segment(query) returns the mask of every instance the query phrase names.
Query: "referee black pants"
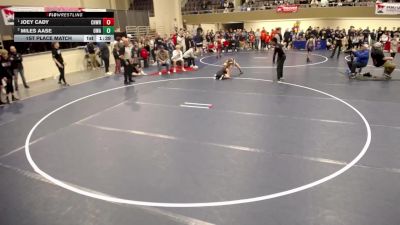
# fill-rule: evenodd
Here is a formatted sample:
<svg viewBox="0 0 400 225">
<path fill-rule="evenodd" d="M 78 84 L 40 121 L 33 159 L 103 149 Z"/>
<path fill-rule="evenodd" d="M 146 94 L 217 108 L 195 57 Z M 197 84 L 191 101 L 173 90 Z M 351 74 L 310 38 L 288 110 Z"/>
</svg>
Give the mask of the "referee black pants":
<svg viewBox="0 0 400 225">
<path fill-rule="evenodd" d="M 284 63 L 286 59 L 286 56 L 281 57 L 279 58 L 278 56 L 277 63 L 277 79 L 280 80 L 283 76 L 283 69 Z"/>
<path fill-rule="evenodd" d="M 62 67 L 60 67 L 56 64 L 57 67 L 60 73 L 59 78 L 59 83 L 64 82 L 64 84 L 66 84 L 65 75 L 65 67 L 63 63 L 61 63 Z"/>
</svg>

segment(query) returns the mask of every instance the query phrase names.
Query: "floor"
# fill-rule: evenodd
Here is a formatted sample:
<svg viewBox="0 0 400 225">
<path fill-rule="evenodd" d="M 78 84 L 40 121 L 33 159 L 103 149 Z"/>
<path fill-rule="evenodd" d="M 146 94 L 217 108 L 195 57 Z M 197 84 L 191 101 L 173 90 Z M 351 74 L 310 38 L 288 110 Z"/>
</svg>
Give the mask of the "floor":
<svg viewBox="0 0 400 225">
<path fill-rule="evenodd" d="M 276 82 L 271 52 L 250 52 L 228 53 L 220 61 L 210 54 L 198 60 L 199 70 L 171 75 L 138 77 L 132 86 L 122 86 L 122 76 L 104 76 L 97 72 L 69 74 L 71 87 L 59 88 L 52 79 L 31 84 L 31 89 L 22 91 L 23 100 L 0 109 L 0 216 L 0 224 L 39 225 L 70 224 L 150 224 L 289 225 L 400 225 L 400 138 L 400 93 L 400 70 L 395 70 L 392 82 L 350 80 L 344 75 L 345 61 L 343 57 L 330 59 L 329 52 L 314 52 L 311 63 L 306 64 L 304 52 L 288 51 L 283 82 Z M 243 66 L 244 74 L 234 71 L 234 80 L 215 81 L 212 76 L 227 57 L 234 57 Z M 383 71 L 370 66 L 363 70 L 379 76 Z M 153 66 L 148 72 L 155 72 Z"/>
</svg>

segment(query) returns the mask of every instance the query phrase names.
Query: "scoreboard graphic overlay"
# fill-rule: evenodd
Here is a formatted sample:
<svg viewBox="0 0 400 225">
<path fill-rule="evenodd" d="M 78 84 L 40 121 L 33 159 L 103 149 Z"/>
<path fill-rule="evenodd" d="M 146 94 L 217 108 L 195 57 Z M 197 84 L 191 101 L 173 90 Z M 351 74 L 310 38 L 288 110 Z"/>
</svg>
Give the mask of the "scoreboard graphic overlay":
<svg viewBox="0 0 400 225">
<path fill-rule="evenodd" d="M 17 42 L 110 42 L 114 41 L 114 12 L 15 12 L 14 28 L 14 41 Z"/>
</svg>

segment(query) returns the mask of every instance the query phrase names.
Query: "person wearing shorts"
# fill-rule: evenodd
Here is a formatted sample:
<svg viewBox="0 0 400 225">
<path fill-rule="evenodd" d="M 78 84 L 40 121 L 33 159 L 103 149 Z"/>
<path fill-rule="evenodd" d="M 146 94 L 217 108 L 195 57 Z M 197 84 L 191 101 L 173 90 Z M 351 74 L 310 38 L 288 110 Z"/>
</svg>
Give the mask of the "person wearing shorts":
<svg viewBox="0 0 400 225">
<path fill-rule="evenodd" d="M 315 49 L 315 45 L 316 45 L 314 36 L 312 36 L 307 40 L 306 44 L 307 52 L 307 63 L 310 63 L 311 62 L 310 58 L 311 52 Z"/>
<path fill-rule="evenodd" d="M 231 77 L 231 66 L 233 66 L 232 62 L 226 62 L 222 65 L 224 66 L 215 74 L 215 79 L 217 80 L 221 80 L 230 79 Z"/>
<path fill-rule="evenodd" d="M 171 60 L 173 63 L 173 68 L 174 66 L 173 72 L 176 73 L 177 62 L 180 62 L 181 64 L 182 71 L 186 71 L 184 67 L 184 63 L 183 54 L 181 50 L 181 46 L 179 45 L 177 45 L 175 50 L 174 50 L 172 55 Z"/>
</svg>

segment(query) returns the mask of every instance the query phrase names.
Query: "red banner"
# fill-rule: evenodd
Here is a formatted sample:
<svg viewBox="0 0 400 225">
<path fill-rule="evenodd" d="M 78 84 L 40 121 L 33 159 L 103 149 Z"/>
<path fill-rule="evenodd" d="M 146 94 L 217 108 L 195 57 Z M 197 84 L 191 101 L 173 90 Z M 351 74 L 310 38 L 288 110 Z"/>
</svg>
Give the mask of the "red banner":
<svg viewBox="0 0 400 225">
<path fill-rule="evenodd" d="M 290 13 L 297 12 L 299 7 L 298 5 L 279 5 L 281 6 L 277 6 L 276 11 L 278 13 Z"/>
</svg>

